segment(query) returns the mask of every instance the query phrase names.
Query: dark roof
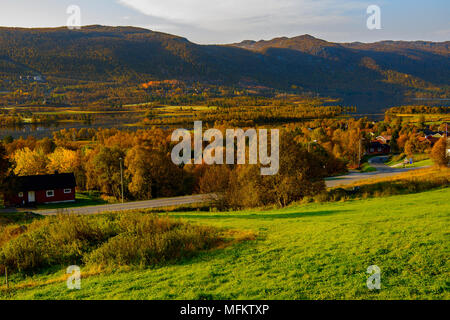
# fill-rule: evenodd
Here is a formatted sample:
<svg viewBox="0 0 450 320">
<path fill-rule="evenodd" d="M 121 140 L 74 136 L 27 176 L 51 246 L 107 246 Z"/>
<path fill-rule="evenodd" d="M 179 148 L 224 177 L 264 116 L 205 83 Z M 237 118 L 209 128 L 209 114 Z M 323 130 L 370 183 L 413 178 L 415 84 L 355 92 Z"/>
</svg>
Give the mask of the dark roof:
<svg viewBox="0 0 450 320">
<path fill-rule="evenodd" d="M 20 176 L 14 177 L 14 186 L 17 190 L 24 191 L 51 190 L 55 189 L 72 188 L 76 186 L 75 177 L 73 173 L 63 173 L 61 174 L 42 175 L 26 176 Z"/>
<path fill-rule="evenodd" d="M 423 132 L 426 136 L 438 134 L 438 133 L 442 135 L 444 135 L 447 133 L 444 131 L 434 131 L 427 129 L 422 129 L 424 130 L 420 130 L 419 132 Z"/>
<path fill-rule="evenodd" d="M 379 141 L 371 141 L 370 144 L 371 147 L 383 147 L 388 145 Z"/>
<path fill-rule="evenodd" d="M 373 148 L 381 148 L 385 151 L 390 149 L 390 146 L 388 144 L 382 143 L 379 141 L 371 141 L 369 145 L 368 149 Z"/>
</svg>

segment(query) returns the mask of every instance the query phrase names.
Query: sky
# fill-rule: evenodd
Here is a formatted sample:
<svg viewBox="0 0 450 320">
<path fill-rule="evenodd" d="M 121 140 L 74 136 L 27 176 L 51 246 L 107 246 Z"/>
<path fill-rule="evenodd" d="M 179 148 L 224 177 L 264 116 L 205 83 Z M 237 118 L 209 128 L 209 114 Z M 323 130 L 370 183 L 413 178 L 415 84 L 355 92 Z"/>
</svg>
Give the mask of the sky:
<svg viewBox="0 0 450 320">
<path fill-rule="evenodd" d="M 134 26 L 181 36 L 200 44 L 217 44 L 239 42 L 245 40 L 267 40 L 277 37 L 285 36 L 289 37 L 307 34 L 329 41 L 340 42 L 371 42 L 383 40 L 409 40 L 450 41 L 450 0 L 268 0 L 43 0 L 0 0 L 0 26 L 21 27 L 48 27 L 65 26 L 70 15 L 66 9 L 71 5 L 77 5 L 80 9 L 81 25 L 97 24 L 115 26 Z M 371 5 L 377 5 L 380 9 L 380 21 L 381 29 L 368 29 L 367 24 L 368 17 L 367 8 Z"/>
</svg>

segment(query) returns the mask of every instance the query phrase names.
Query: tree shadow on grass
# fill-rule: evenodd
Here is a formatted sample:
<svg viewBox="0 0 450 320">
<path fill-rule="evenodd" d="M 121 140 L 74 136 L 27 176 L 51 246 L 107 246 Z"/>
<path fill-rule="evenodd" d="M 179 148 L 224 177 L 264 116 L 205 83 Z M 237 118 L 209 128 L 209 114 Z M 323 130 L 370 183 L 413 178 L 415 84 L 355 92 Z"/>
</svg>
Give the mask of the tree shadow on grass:
<svg viewBox="0 0 450 320">
<path fill-rule="evenodd" d="M 174 218 L 197 219 L 222 219 L 220 218 L 229 219 L 261 219 L 265 220 L 284 219 L 292 219 L 308 217 L 321 216 L 325 216 L 332 215 L 340 213 L 350 212 L 352 210 L 325 210 L 323 211 L 295 212 L 273 214 L 269 213 L 258 213 L 246 214 L 248 213 L 238 214 L 233 213 L 227 214 L 183 214 L 169 215 Z"/>
</svg>

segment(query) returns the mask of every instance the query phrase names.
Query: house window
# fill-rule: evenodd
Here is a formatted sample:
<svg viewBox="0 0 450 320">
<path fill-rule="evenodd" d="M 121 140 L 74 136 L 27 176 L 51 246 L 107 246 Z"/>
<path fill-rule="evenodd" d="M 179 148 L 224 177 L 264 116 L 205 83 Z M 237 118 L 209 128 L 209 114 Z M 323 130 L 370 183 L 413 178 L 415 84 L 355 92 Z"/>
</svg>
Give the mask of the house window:
<svg viewBox="0 0 450 320">
<path fill-rule="evenodd" d="M 46 196 L 49 197 L 54 197 L 54 190 L 47 190 L 46 192 Z"/>
<path fill-rule="evenodd" d="M 18 197 L 23 198 L 24 195 L 23 192 L 19 192 L 18 195 Z"/>
<path fill-rule="evenodd" d="M 64 194 L 70 194 L 72 191 L 72 189 L 68 188 L 70 189 L 64 189 Z"/>
</svg>

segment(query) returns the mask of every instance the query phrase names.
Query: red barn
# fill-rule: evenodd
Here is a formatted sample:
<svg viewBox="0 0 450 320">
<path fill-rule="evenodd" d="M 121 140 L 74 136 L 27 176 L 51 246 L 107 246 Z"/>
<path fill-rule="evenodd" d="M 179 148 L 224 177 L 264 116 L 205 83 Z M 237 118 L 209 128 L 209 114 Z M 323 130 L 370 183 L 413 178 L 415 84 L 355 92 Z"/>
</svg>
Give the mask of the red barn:
<svg viewBox="0 0 450 320">
<path fill-rule="evenodd" d="M 6 205 L 16 206 L 21 205 L 27 205 L 53 203 L 70 202 L 75 202 L 75 189 L 76 185 L 74 173 L 65 173 L 63 174 L 40 175 L 30 176 L 18 176 L 13 178 L 11 184 L 11 191 L 5 193 L 4 197 Z"/>
</svg>

